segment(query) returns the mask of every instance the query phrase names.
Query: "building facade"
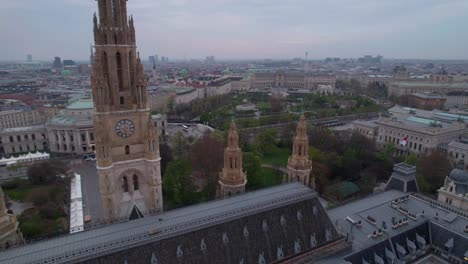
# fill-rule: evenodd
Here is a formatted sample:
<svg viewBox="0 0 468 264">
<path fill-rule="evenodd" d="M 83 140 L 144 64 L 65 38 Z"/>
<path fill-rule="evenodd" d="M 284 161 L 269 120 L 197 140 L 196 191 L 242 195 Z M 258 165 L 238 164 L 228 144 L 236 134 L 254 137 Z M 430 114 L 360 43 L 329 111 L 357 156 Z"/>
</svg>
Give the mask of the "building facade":
<svg viewBox="0 0 468 264">
<path fill-rule="evenodd" d="M 46 124 L 49 146 L 51 152 L 53 153 L 67 155 L 78 155 L 91 153 L 95 150 L 94 125 L 93 121 L 94 107 L 92 100 L 88 99 L 76 101 L 70 104 L 56 116 L 49 119 Z"/>
<path fill-rule="evenodd" d="M 357 120 L 353 122 L 353 127 L 354 131 L 362 135 L 371 140 L 375 141 L 378 135 L 378 125 L 374 122 L 358 120 Z"/>
<path fill-rule="evenodd" d="M 454 92 L 448 93 L 444 96 L 446 99 L 445 106 L 444 104 L 445 109 L 449 109 L 456 108 L 463 109 L 468 108 L 468 91 L 463 91 L 465 92 Z"/>
<path fill-rule="evenodd" d="M 46 128 L 44 125 L 38 125 L 34 126 L 20 127 L 10 128 L 4 129 L 0 131 L 0 154 L 8 156 L 19 153 L 24 153 L 40 151 L 48 151 L 49 147 Z"/>
<path fill-rule="evenodd" d="M 148 100 L 147 81 L 141 61 L 136 50 L 136 46 L 134 22 L 132 16 L 127 22 L 127 0 L 98 0 L 99 22 L 95 14 L 94 19 L 95 59 L 93 66 L 92 82 L 94 106 L 94 123 L 96 146 L 97 167 L 104 218 L 109 221 L 119 218 L 138 218 L 147 213 L 156 213 L 161 212 L 163 208 L 158 134 L 151 117 Z"/>
<path fill-rule="evenodd" d="M 289 157 L 287 166 L 288 172 L 288 181 L 291 182 L 297 181 L 315 190 L 315 178 L 311 175 L 312 167 L 312 162 L 309 158 L 309 142 L 307 132 L 307 126 L 305 117 L 302 115 L 299 122 L 297 126 L 296 135 L 294 138 L 292 155 Z"/>
<path fill-rule="evenodd" d="M 336 81 L 336 76 L 332 75 L 322 74 L 307 74 L 303 72 L 292 72 L 279 71 L 275 72 L 263 72 L 255 73 L 250 80 L 251 89 L 281 88 L 292 89 L 299 89 L 316 90 L 319 85 L 328 85 L 334 88 Z"/>
<path fill-rule="evenodd" d="M 5 203 L 3 191 L 0 186 L 0 249 L 7 249 L 11 247 L 18 246 L 25 243 L 21 232 L 19 228 L 19 224 L 17 220 L 16 215 L 8 213 Z"/>
<path fill-rule="evenodd" d="M 398 97 L 404 95 L 415 93 L 437 93 L 442 95 L 453 92 L 462 92 L 468 90 L 468 83 L 437 82 L 419 82 L 413 81 L 411 82 L 395 82 L 390 85 L 388 89 L 388 96 L 394 96 Z"/>
<path fill-rule="evenodd" d="M 465 141 L 453 141 L 447 144 L 447 153 L 449 158 L 452 163 L 453 167 L 462 166 L 463 166 L 465 170 L 468 170 L 468 143 Z"/>
<path fill-rule="evenodd" d="M 44 122 L 44 117 L 39 111 L 29 109 L 21 110 L 0 111 L 0 129 L 20 127 L 31 126 L 40 124 Z"/>
<path fill-rule="evenodd" d="M 409 95 L 408 100 L 408 106 L 410 107 L 414 107 L 420 109 L 430 110 L 439 109 L 439 110 L 444 109 L 447 100 L 448 99 L 443 96 L 435 94 L 427 93 L 414 93 Z"/>
<path fill-rule="evenodd" d="M 236 126 L 234 122 L 232 122 L 228 133 L 227 144 L 224 153 L 224 167 L 220 173 L 219 178 L 218 197 L 222 198 L 231 197 L 229 196 L 240 194 L 245 192 L 245 188 L 247 181 L 247 174 L 243 171 L 242 160 L 242 151 L 239 145 L 239 139 Z"/>
<path fill-rule="evenodd" d="M 452 170 L 445 180 L 445 184 L 438 191 L 438 201 L 445 203 L 457 208 L 468 211 L 468 172 L 462 169 L 456 168 Z"/>
</svg>

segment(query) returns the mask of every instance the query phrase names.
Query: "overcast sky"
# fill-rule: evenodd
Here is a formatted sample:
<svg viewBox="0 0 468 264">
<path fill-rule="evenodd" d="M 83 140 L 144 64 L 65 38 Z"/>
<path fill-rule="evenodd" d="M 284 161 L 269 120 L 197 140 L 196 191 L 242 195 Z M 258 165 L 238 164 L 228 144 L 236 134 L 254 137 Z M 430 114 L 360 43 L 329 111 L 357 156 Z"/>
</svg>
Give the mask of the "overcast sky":
<svg viewBox="0 0 468 264">
<path fill-rule="evenodd" d="M 128 0 L 129 13 L 134 14 L 137 36 L 138 49 L 143 57 L 154 54 L 164 55 L 174 58 L 201 58 L 211 54 L 219 58 L 284 58 L 303 57 L 306 50 L 311 58 L 319 59 L 327 57 L 358 57 L 365 54 L 380 54 L 387 58 L 468 59 L 468 0 Z M 1 39 L 0 60 L 25 60 L 27 53 L 39 60 L 52 60 L 54 56 L 78 60 L 89 59 L 89 46 L 92 41 L 92 14 L 98 9 L 96 0 L 0 0 L 0 33 Z"/>
</svg>

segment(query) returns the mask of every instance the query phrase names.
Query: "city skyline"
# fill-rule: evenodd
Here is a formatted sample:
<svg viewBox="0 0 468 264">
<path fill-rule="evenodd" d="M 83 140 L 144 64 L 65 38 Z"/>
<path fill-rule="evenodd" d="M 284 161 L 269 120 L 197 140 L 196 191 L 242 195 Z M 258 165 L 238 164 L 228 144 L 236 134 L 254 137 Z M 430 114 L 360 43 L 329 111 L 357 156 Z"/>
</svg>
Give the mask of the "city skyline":
<svg viewBox="0 0 468 264">
<path fill-rule="evenodd" d="M 460 0 L 447 2 L 418 0 L 408 3 L 404 1 L 389 1 L 376 3 L 368 1 L 329 1 L 325 2 L 298 0 L 288 2 L 255 0 L 256 1 L 210 0 L 197 3 L 186 0 L 156 1 L 144 0 L 133 0 L 128 12 L 136 17 L 135 24 L 140 36 L 137 43 L 143 58 L 153 54 L 178 59 L 202 58 L 212 54 L 218 59 L 259 59 L 268 58 L 277 59 L 304 57 L 307 50 L 311 59 L 321 59 L 327 57 L 357 57 L 367 54 L 380 54 L 387 58 L 438 59 L 468 59 L 463 50 L 468 44 L 468 36 L 462 34 L 462 24 L 468 23 L 468 15 L 463 12 L 468 6 L 468 2 Z M 0 55 L 0 60 L 26 60 L 26 54 L 32 54 L 35 60 L 52 60 L 54 56 L 85 61 L 89 56 L 89 45 L 92 41 L 90 14 L 97 11 L 94 1 L 66 0 L 62 1 L 44 0 L 40 4 L 30 0 L 1 3 L 0 12 L 0 22 L 14 26 L 1 28 L 0 33 L 8 40 Z"/>
</svg>

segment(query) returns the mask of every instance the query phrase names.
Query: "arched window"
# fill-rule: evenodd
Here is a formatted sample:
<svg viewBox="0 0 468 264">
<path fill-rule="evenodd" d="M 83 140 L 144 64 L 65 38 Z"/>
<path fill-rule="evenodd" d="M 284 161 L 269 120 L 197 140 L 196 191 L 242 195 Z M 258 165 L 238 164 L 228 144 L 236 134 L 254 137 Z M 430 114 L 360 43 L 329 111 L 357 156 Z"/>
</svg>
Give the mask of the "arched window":
<svg viewBox="0 0 468 264">
<path fill-rule="evenodd" d="M 128 181 L 126 176 L 124 176 L 123 179 L 123 190 L 124 192 L 128 192 Z"/>
<path fill-rule="evenodd" d="M 133 181 L 134 189 L 135 191 L 139 190 L 139 186 L 138 177 L 137 175 L 133 175 Z"/>
<path fill-rule="evenodd" d="M 129 145 L 126 145 L 125 148 L 125 154 L 128 155 L 130 154 L 130 149 Z"/>
<path fill-rule="evenodd" d="M 118 82 L 118 86 L 120 91 L 123 90 L 123 75 L 122 70 L 123 72 L 122 65 L 122 57 L 120 52 L 117 52 L 116 55 L 117 72 Z"/>
</svg>

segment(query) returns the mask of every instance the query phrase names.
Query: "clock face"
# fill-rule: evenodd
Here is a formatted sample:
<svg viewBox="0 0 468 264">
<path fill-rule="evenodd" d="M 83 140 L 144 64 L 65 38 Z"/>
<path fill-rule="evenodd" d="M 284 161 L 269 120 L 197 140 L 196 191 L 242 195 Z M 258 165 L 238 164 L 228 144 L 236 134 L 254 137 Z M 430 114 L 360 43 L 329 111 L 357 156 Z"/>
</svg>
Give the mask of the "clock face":
<svg viewBox="0 0 468 264">
<path fill-rule="evenodd" d="M 122 119 L 124 120 L 120 120 L 115 126 L 115 131 L 117 135 L 123 138 L 127 138 L 131 136 L 134 132 L 135 130 L 135 126 L 132 121 L 131 121 L 127 119 Z"/>
</svg>

